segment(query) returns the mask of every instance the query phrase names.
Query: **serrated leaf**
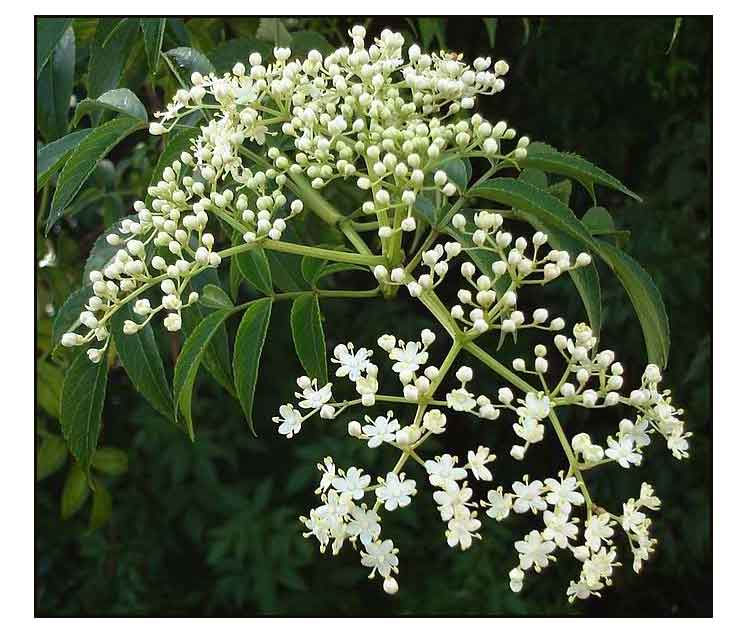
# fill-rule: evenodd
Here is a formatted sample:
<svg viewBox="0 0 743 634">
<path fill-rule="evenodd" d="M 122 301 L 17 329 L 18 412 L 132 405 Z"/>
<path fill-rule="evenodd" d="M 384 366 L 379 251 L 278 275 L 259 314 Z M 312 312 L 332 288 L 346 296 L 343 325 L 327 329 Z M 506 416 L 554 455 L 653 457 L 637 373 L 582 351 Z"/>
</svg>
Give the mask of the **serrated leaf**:
<svg viewBox="0 0 743 634">
<path fill-rule="evenodd" d="M 36 41 L 36 78 L 38 79 L 41 71 L 45 66 L 49 60 L 56 45 L 72 22 L 72 18 L 43 17 L 45 18 L 37 18 L 35 31 Z"/>
<path fill-rule="evenodd" d="M 97 479 L 96 484 L 93 494 L 93 501 L 89 521 L 89 528 L 91 531 L 99 529 L 103 526 L 110 520 L 112 512 L 112 501 L 111 496 L 107 488 Z"/>
<path fill-rule="evenodd" d="M 649 274 L 629 255 L 607 242 L 598 240 L 600 254 L 619 279 L 628 295 L 633 305 L 642 329 L 646 347 L 648 362 L 658 364 L 662 369 L 667 365 L 670 347 L 670 329 L 662 296 Z"/>
<path fill-rule="evenodd" d="M 173 381 L 174 411 L 174 416 L 177 422 L 179 410 L 185 420 L 186 429 L 190 438 L 194 440 L 194 432 L 191 408 L 192 394 L 194 382 L 208 345 L 210 341 L 232 311 L 228 310 L 218 310 L 208 315 L 198 324 L 187 338 L 178 357 L 175 368 Z M 197 307 L 190 307 L 185 313 Z"/>
<path fill-rule="evenodd" d="M 130 117 L 121 116 L 100 126 L 92 132 L 75 148 L 59 176 L 46 225 L 46 234 L 63 213 L 65 209 L 72 201 L 95 168 L 98 162 L 103 158 L 122 140 L 135 131 L 144 127 L 143 123 Z"/>
<path fill-rule="evenodd" d="M 255 390 L 260 360 L 270 320 L 272 304 L 272 299 L 268 298 L 253 301 L 244 313 L 237 332 L 233 356 L 233 368 L 236 390 L 251 431 L 256 435 L 252 414 Z"/>
<path fill-rule="evenodd" d="M 130 90 L 126 88 L 119 88 L 108 91 L 104 93 L 96 99 L 85 99 L 78 104 L 72 123 L 73 127 L 77 126 L 82 117 L 92 112 L 102 110 L 111 111 L 130 116 L 135 119 L 138 119 L 145 123 L 149 120 L 146 109 L 137 96 Z"/>
<path fill-rule="evenodd" d="M 542 222 L 556 227 L 590 250 L 595 249 L 595 242 L 586 228 L 575 216 L 571 209 L 550 194 L 528 183 L 510 178 L 498 178 L 487 181 L 469 191 L 471 195 L 488 199 L 530 213 Z"/>
<path fill-rule="evenodd" d="M 37 125 L 46 141 L 50 142 L 61 137 L 66 134 L 68 125 L 68 116 L 73 85 L 75 61 L 75 40 L 73 28 L 69 27 L 64 33 L 55 46 L 49 61 L 41 71 L 37 84 Z"/>
<path fill-rule="evenodd" d="M 192 73 L 197 72 L 206 75 L 216 72 L 212 63 L 206 55 L 197 49 L 189 47 L 179 47 L 167 51 L 166 54 L 183 72 L 184 81 L 189 79 Z"/>
<path fill-rule="evenodd" d="M 584 186 L 595 200 L 594 183 L 622 192 L 638 201 L 642 200 L 639 196 L 627 188 L 623 183 L 600 168 L 594 165 L 579 155 L 575 154 L 560 152 L 546 144 L 540 143 L 529 144 L 527 158 L 519 163 L 525 167 L 534 167 L 550 173 L 559 174 L 573 178 Z"/>
<path fill-rule="evenodd" d="M 38 150 L 36 156 L 36 190 L 39 191 L 62 166 L 72 153 L 77 146 L 94 130 L 92 129 L 83 129 L 68 134 L 57 140 L 45 145 Z"/>
<path fill-rule="evenodd" d="M 111 330 L 119 358 L 133 385 L 157 411 L 170 418 L 173 411 L 173 404 L 163 363 L 151 324 L 145 326 L 136 333 L 131 335 L 124 334 L 123 327 L 125 320 L 141 322 L 142 318 L 135 316 L 131 302 L 121 306 L 111 319 Z"/>
<path fill-rule="evenodd" d="M 52 435 L 47 435 L 43 437 L 36 456 L 36 481 L 42 480 L 56 472 L 65 464 L 68 454 L 67 447 L 64 441 L 61 437 Z"/>
<path fill-rule="evenodd" d="M 325 340 L 319 303 L 316 295 L 308 293 L 295 299 L 292 305 L 290 319 L 293 340 L 298 357 L 309 377 L 317 379 L 320 386 L 327 384 L 327 367 L 325 347 Z"/>
<path fill-rule="evenodd" d="M 111 476 L 120 476 L 127 472 L 128 468 L 128 454 L 123 450 L 113 447 L 101 447 L 96 450 L 91 463 L 92 467 L 103 474 Z"/>
<path fill-rule="evenodd" d="M 181 153 L 188 151 L 192 140 L 199 132 L 199 128 L 184 128 L 168 134 L 168 139 L 164 149 L 160 155 L 151 175 L 149 186 L 155 186 L 162 178 L 163 171 L 175 161 L 180 158 Z M 152 201 L 152 196 L 148 193 L 145 199 L 145 205 L 149 207 Z"/>
<path fill-rule="evenodd" d="M 547 191 L 552 195 L 559 199 L 562 203 L 569 207 L 570 205 L 570 200 L 572 193 L 572 181 L 568 179 L 565 179 L 548 186 Z"/>
<path fill-rule="evenodd" d="M 137 34 L 140 25 L 136 18 L 99 18 L 97 26 L 94 41 L 91 46 L 88 73 L 88 97 L 93 99 L 106 92 L 118 87 L 125 66 L 131 53 L 131 46 Z"/>
<path fill-rule="evenodd" d="M 273 295 L 273 286 L 271 270 L 265 251 L 261 248 L 257 248 L 239 253 L 234 256 L 237 268 L 240 273 L 250 286 L 264 295 Z"/>
<path fill-rule="evenodd" d="M 153 76 L 156 75 L 160 59 L 160 53 L 162 46 L 166 22 L 166 18 L 140 18 L 140 26 L 143 33 L 144 46 L 150 72 Z"/>
<path fill-rule="evenodd" d="M 78 463 L 74 463 L 69 470 L 63 489 L 61 500 L 61 517 L 65 520 L 71 517 L 80 510 L 87 500 L 90 492 L 85 472 Z"/>
<path fill-rule="evenodd" d="M 301 269 L 301 256 L 270 251 L 266 253 L 272 275 L 273 284 L 284 292 L 293 292 L 310 289 L 302 274 Z"/>
<path fill-rule="evenodd" d="M 61 339 L 63 334 L 74 329 L 79 323 L 79 317 L 89 299 L 93 294 L 92 285 L 88 284 L 73 292 L 65 301 L 56 314 L 53 322 L 52 331 L 52 347 L 59 345 Z"/>
<path fill-rule="evenodd" d="M 204 286 L 200 296 L 201 303 L 208 308 L 221 309 L 225 308 L 230 309 L 234 307 L 234 305 L 227 293 L 220 287 L 213 284 L 208 284 Z"/>
<path fill-rule="evenodd" d="M 447 175 L 449 180 L 455 184 L 460 191 L 466 189 L 471 175 L 471 168 L 465 160 L 458 158 L 452 158 L 445 161 L 439 165 L 439 169 L 442 169 Z"/>
<path fill-rule="evenodd" d="M 70 451 L 87 473 L 94 452 L 96 448 L 101 426 L 101 416 L 105 398 L 108 368 L 105 359 L 98 363 L 92 363 L 86 354 L 78 354 L 67 371 L 62 389 L 60 412 L 61 429 Z"/>
</svg>

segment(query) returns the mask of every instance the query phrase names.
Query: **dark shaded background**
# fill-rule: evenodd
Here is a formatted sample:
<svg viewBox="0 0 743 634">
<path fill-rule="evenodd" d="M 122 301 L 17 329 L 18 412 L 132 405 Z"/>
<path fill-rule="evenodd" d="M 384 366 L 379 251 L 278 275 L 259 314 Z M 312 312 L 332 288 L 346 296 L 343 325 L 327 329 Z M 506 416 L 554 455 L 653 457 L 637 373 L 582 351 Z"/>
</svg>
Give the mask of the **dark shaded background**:
<svg viewBox="0 0 743 634">
<path fill-rule="evenodd" d="M 464 554 L 444 544 L 443 526 L 425 490 L 411 507 L 386 519 L 385 531 L 401 549 L 400 594 L 390 599 L 375 582 L 368 582 L 355 554 L 322 557 L 302 536 L 297 517 L 315 503 L 316 463 L 328 454 L 347 465 L 356 460 L 370 470 L 384 470 L 391 456 L 348 442 L 344 423 L 308 426 L 294 442 L 277 437 L 270 419 L 280 403 L 288 400 L 300 368 L 293 352 L 285 305 L 276 305 L 263 359 L 255 417 L 260 438 L 250 436 L 238 405 L 203 374 L 193 406 L 198 427 L 195 445 L 156 415 L 134 391 L 121 368 L 112 371 L 104 416 L 103 442 L 129 451 L 129 474 L 112 481 L 113 518 L 105 528 L 89 532 L 84 512 L 63 523 L 58 517 L 63 471 L 37 485 L 36 493 L 36 608 L 39 615 L 235 614 L 333 615 L 444 614 L 584 614 L 598 616 L 711 616 L 711 256 L 710 156 L 711 18 L 685 18 L 669 54 L 674 18 L 499 18 L 492 50 L 483 20 L 474 17 L 443 20 L 444 44 L 471 59 L 484 53 L 510 61 L 506 91 L 479 106 L 492 119 L 506 118 L 519 132 L 584 156 L 616 176 L 645 199 L 640 205 L 606 189 L 599 192 L 600 203 L 611 210 L 619 228 L 632 232 L 628 250 L 654 277 L 666 302 L 673 337 L 666 381 L 687 409 L 688 428 L 694 432 L 691 460 L 679 463 L 658 443 L 641 469 L 628 472 L 611 466 L 589 473 L 593 498 L 615 505 L 638 492 L 641 480 L 652 481 L 665 506 L 654 521 L 659 550 L 639 577 L 631 571 L 631 557 L 603 598 L 569 606 L 563 593 L 578 569 L 567 556 L 537 577 L 531 574 L 520 596 L 509 592 L 507 572 L 516 560 L 512 544 L 534 520 L 517 517 L 500 524 L 487 520 L 482 531 L 484 540 Z M 410 335 L 430 324 L 411 302 L 324 303 L 328 347 L 352 339 L 368 347 L 383 330 Z M 602 344 L 614 348 L 636 381 L 645 363 L 641 331 L 620 285 L 604 270 L 605 322 Z M 446 446 L 457 451 L 484 441 L 498 449 L 497 480 L 510 483 L 520 472 L 506 456 L 511 438 L 489 439 L 476 424 L 467 423 Z M 208 55 L 211 43 L 237 36 L 228 20 L 185 22 Z M 582 320 L 580 303 L 569 285 L 550 294 L 547 307 L 571 320 Z M 287 26 L 322 30 L 333 43 L 355 20 L 315 19 Z M 371 34 L 387 26 L 410 31 L 411 23 L 401 18 L 375 18 L 367 28 Z M 58 257 L 64 258 L 66 242 L 80 237 L 83 225 L 65 228 L 56 237 Z M 571 205 L 579 215 L 591 205 L 584 192 L 575 187 Z M 541 477 L 559 468 L 558 458 L 544 453 L 545 470 Z M 127 147 L 120 156 L 135 154 L 147 167 L 146 149 Z M 55 287 L 54 273 L 39 272 L 39 286 Z M 483 375 L 477 387 L 486 393 L 498 386 Z M 437 25 L 413 21 L 428 36 Z M 94 218 L 87 227 L 93 238 L 102 226 Z"/>
</svg>

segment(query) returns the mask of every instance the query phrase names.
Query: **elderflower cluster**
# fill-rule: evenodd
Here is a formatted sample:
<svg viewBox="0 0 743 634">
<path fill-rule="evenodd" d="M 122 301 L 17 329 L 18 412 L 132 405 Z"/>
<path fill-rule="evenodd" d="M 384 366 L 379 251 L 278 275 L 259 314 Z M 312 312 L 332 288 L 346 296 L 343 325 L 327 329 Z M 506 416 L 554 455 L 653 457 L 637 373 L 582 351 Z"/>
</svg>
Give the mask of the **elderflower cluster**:
<svg viewBox="0 0 743 634">
<path fill-rule="evenodd" d="M 96 299 L 86 306 L 79 321 L 89 333 L 66 332 L 61 343 L 68 347 L 103 341 L 102 348 L 87 351 L 91 360 L 99 362 L 107 345 L 109 317 L 128 302 L 137 301 L 135 311 L 144 321 L 127 320 L 123 332 L 134 335 L 160 310 L 166 311 L 163 322 L 167 330 L 176 331 L 181 327 L 182 296 L 193 276 L 208 266 L 218 267 L 222 258 L 206 225 L 215 217 L 249 245 L 281 239 L 289 220 L 301 212 L 309 196 L 338 180 L 348 180 L 369 197 L 350 217 L 376 215 L 384 250 L 398 233 L 416 230 L 413 208 L 419 195 L 433 192 L 449 198 L 460 192 L 442 167 L 451 157 L 478 156 L 515 163 L 525 158 L 529 139 L 521 137 L 510 152 L 503 151 L 502 144 L 516 138 L 516 132 L 503 121 L 493 124 L 478 114 L 466 116 L 478 96 L 501 92 L 509 64 L 478 57 L 471 67 L 454 54 L 424 54 L 415 43 L 404 50 L 404 37 L 387 29 L 367 45 L 366 29 L 357 25 L 348 32 L 353 44 L 325 56 L 313 49 L 304 59 L 293 58 L 290 48 L 274 48 L 272 61 L 255 52 L 224 75 L 192 73 L 190 88 L 181 88 L 150 128 L 151 135 L 169 134 L 188 114 L 205 118 L 187 151 L 163 170 L 162 179 L 148 189 L 149 201 L 135 203 L 136 218 L 123 220 L 119 233 L 108 235 L 109 244 L 125 246 L 91 280 Z M 432 285 L 446 274 L 446 261 L 457 254 L 448 249 L 445 261 L 438 250 L 425 256 L 432 272 L 418 284 Z M 162 306 L 142 295 L 147 289 L 166 282 Z M 190 293 L 188 304 L 199 299 Z"/>
<path fill-rule="evenodd" d="M 401 394 L 379 394 L 379 368 L 371 362 L 373 351 L 348 343 L 337 346 L 332 354 L 337 376 L 349 379 L 359 397 L 333 400 L 330 383 L 321 388 L 309 377 L 300 377 L 299 410 L 284 404 L 275 420 L 282 435 L 293 437 L 306 419 L 319 412 L 322 418 L 335 419 L 348 408 L 395 404 L 383 414 L 364 414 L 364 424 L 353 418 L 346 424 L 349 436 L 376 450 L 389 446 L 400 454 L 391 471 L 376 476 L 365 473 L 360 465 L 338 470 L 331 456 L 319 467 L 323 475 L 318 492 L 321 504 L 300 520 L 307 529 L 305 536 L 318 539 L 322 553 L 332 540 L 332 554 L 338 554 L 346 540 L 359 551 L 362 565 L 372 568 L 370 577 L 380 574 L 385 592 L 398 592 L 399 552 L 391 538 L 382 535 L 383 515 L 409 506 L 421 487 L 408 460 L 421 467 L 432 488 L 432 497 L 444 525 L 443 536 L 449 547 L 467 550 L 486 535 L 486 518 L 502 521 L 512 513 L 538 516 L 538 525 L 514 543 L 518 563 L 508 574 L 509 586 L 515 593 L 522 590 L 528 571 L 541 572 L 554 561 L 559 550 L 569 551 L 580 565 L 579 575 L 566 590 L 568 600 L 585 599 L 611 585 L 613 569 L 620 565 L 618 548 L 612 540 L 618 525 L 624 530 L 637 573 L 656 547 L 646 510 L 659 510 L 660 504 L 650 485 L 644 482 L 640 496 L 624 503 L 620 514 L 613 514 L 592 500 L 582 473 L 609 462 L 624 468 L 641 465 L 643 453 L 657 433 L 676 458 L 688 457 L 688 436 L 679 410 L 672 403 L 670 391 L 658 388 L 662 378 L 658 366 L 648 365 L 637 389 L 626 389 L 623 368 L 611 350 L 601 350 L 590 326 L 580 322 L 572 329 L 572 338 L 559 333 L 553 338 L 555 362 L 550 366 L 546 344 L 534 346 L 534 361 L 513 358 L 514 379 L 491 396 L 473 394 L 468 387 L 475 375 L 469 366 L 452 367 L 458 344 L 438 366 L 428 360 L 437 336 L 429 329 L 422 330 L 417 341 L 406 341 L 385 333 L 376 343 L 387 355 L 403 389 Z M 499 426 L 508 417 L 517 442 L 510 447 L 510 458 L 523 462 L 531 445 L 544 441 L 548 426 L 558 433 L 569 467 L 541 481 L 527 474 L 507 488 L 496 484 L 478 500 L 471 482 L 494 483 L 496 453 L 485 444 L 469 451 L 465 461 L 451 451 L 425 456 L 424 442 L 434 434 L 444 441 L 452 420 L 466 413 Z M 614 407 L 635 411 L 634 418 L 620 417 L 617 432 L 601 444 L 582 431 L 567 439 L 556 413 L 569 406 L 603 410 Z M 438 245 L 427 251 L 425 266 L 435 267 L 452 248 Z M 488 331 L 461 331 L 464 340 L 474 340 Z M 558 318 L 541 331 L 564 329 L 564 321 Z M 449 387 L 442 398 L 436 395 L 451 369 Z M 514 272 L 511 282 L 516 289 L 525 279 Z M 431 288 L 412 295 L 424 301 Z M 416 407 L 404 415 L 404 405 Z M 552 374 L 561 378 L 550 386 Z M 569 263 L 570 254 L 558 258 Z M 534 321 L 546 322 L 546 314 Z"/>
</svg>

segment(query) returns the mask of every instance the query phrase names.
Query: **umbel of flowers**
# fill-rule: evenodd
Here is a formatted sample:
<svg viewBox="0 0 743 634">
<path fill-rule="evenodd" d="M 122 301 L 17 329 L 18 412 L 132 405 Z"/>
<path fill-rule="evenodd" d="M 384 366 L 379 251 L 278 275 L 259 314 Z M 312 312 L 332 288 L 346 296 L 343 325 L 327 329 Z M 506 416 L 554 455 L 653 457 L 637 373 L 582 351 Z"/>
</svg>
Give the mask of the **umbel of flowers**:
<svg viewBox="0 0 743 634">
<path fill-rule="evenodd" d="M 163 170 L 162 177 L 106 241 L 119 249 L 103 269 L 90 272 L 91 295 L 74 329 L 62 337 L 63 346 L 85 346 L 92 363 L 101 363 L 109 342 L 111 316 L 130 303 L 136 319 L 124 321 L 124 334 L 135 334 L 158 315 L 168 332 L 181 330 L 182 311 L 200 300 L 189 284 L 196 275 L 241 251 L 258 248 L 327 257 L 332 252 L 281 241 L 288 223 L 307 206 L 323 220 L 338 225 L 373 273 L 381 293 L 391 298 L 400 286 L 426 307 L 451 338 L 446 352 L 427 328 L 412 342 L 381 332 L 376 344 L 401 385 L 397 394 L 381 394 L 374 349 L 348 343 L 333 350 L 336 377 L 353 389 L 352 398 L 334 398 L 336 385 L 305 376 L 297 379 L 296 402 L 282 405 L 275 419 L 280 434 L 293 439 L 312 416 L 328 420 L 353 417 L 345 428 L 351 440 L 398 456 L 390 471 L 372 475 L 359 465 L 338 465 L 331 456 L 320 462 L 319 505 L 300 518 L 306 536 L 317 539 L 321 550 L 338 554 L 346 543 L 359 552 L 361 564 L 392 594 L 398 591 L 399 551 L 382 529 L 384 515 L 409 506 L 418 494 L 430 495 L 442 518 L 442 536 L 449 547 L 467 550 L 487 534 L 487 521 L 503 521 L 511 514 L 534 514 L 534 528 L 514 543 L 514 566 L 507 575 L 512 591 L 521 591 L 527 573 L 544 571 L 559 554 L 576 560 L 576 576 L 567 589 L 568 600 L 587 599 L 612 583 L 613 569 L 620 564 L 618 537 L 624 533 L 637 573 L 656 547 L 648 512 L 661 508 L 651 485 L 644 482 L 637 497 L 616 506 L 592 500 L 583 473 L 611 462 L 624 469 L 639 467 L 652 438 L 661 438 L 676 459 L 688 457 L 688 432 L 656 365 L 647 365 L 639 386 L 625 387 L 623 368 L 612 350 L 601 350 L 589 325 L 577 324 L 565 335 L 566 321 L 541 307 L 527 313 L 519 308 L 522 293 L 591 263 L 590 255 L 551 249 L 545 232 L 515 237 L 505 228 L 503 214 L 486 209 L 476 212 L 472 229 L 462 213 L 463 193 L 444 168 L 449 159 L 476 158 L 490 163 L 486 178 L 502 167 L 517 167 L 527 157 L 529 142 L 504 121 L 491 122 L 473 111 L 478 97 L 503 91 L 508 63 L 479 57 L 471 66 L 452 53 L 427 54 L 388 29 L 368 44 L 364 27 L 356 26 L 349 33 L 353 43 L 326 56 L 314 50 L 298 60 L 288 48 L 276 48 L 270 61 L 255 53 L 222 76 L 197 73 L 149 127 L 153 135 L 167 134 L 196 112 L 206 119 L 187 150 Z M 484 437 L 501 437 L 503 426 L 510 425 L 514 437 L 505 459 L 526 460 L 530 446 L 546 440 L 549 426 L 565 456 L 565 468 L 557 473 L 498 484 L 495 449 L 479 443 L 461 457 L 451 452 L 426 455 L 424 444 L 432 435 L 446 440 L 452 411 L 485 422 Z M 440 241 L 431 233 L 414 256 L 404 254 L 403 235 L 419 232 L 414 211 L 420 197 L 449 202 L 448 223 L 468 241 Z M 568 438 L 557 414 L 568 407 L 617 411 L 617 431 L 603 440 L 580 430 Z M 495 332 L 502 338 L 527 329 L 539 337 L 530 359 L 514 358 L 508 367 L 472 343 Z M 363 194 L 360 206 L 341 216 L 320 193 L 337 180 L 353 185 Z M 458 358 L 465 349 L 505 380 L 496 394 L 476 394 L 473 370 Z M 445 307 L 434 291 L 453 270 L 462 277 L 455 305 Z M 481 273 L 468 257 L 473 249 L 493 255 L 491 270 Z M 350 223 L 373 226 L 378 236 L 376 254 Z M 215 243 L 217 228 L 227 229 L 238 241 L 220 250 Z M 476 479 L 493 487 L 478 501 L 469 485 Z M 457 386 L 442 394 L 442 382 L 453 371 Z M 143 296 L 158 288 L 162 294 L 156 303 Z M 550 385 L 550 366 L 562 378 Z M 352 261 L 349 254 L 337 252 L 339 261 Z"/>
</svg>

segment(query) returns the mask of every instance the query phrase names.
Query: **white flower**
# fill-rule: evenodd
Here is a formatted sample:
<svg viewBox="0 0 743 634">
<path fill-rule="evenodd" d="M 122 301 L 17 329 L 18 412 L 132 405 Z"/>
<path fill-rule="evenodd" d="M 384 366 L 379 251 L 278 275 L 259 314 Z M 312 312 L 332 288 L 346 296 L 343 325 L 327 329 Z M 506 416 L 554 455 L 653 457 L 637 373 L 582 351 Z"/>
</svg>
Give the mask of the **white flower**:
<svg viewBox="0 0 743 634">
<path fill-rule="evenodd" d="M 425 412 L 423 419 L 423 427 L 427 429 L 434 434 L 440 434 L 445 431 L 446 417 L 439 409 L 433 409 Z"/>
<path fill-rule="evenodd" d="M 509 493 L 504 494 L 502 487 L 498 487 L 498 489 L 488 491 L 487 496 L 489 509 L 488 507 L 486 514 L 490 517 L 500 521 L 506 518 L 510 513 L 513 501 L 513 496 Z"/>
<path fill-rule="evenodd" d="M 513 423 L 513 429 L 517 436 L 530 443 L 534 444 L 542 441 L 544 437 L 544 425 L 537 422 L 537 420 L 533 418 L 525 418 L 519 423 Z"/>
<path fill-rule="evenodd" d="M 623 504 L 622 525 L 623 529 L 627 532 L 633 532 L 637 534 L 647 533 L 647 528 L 649 521 L 645 513 L 641 512 L 633 498 Z"/>
<path fill-rule="evenodd" d="M 386 510 L 390 511 L 407 506 L 411 501 L 411 496 L 416 495 L 416 483 L 413 479 L 405 480 L 405 473 L 398 475 L 393 472 L 389 472 L 385 480 L 379 479 L 380 485 L 376 490 L 376 494 L 379 500 L 383 502 Z"/>
<path fill-rule="evenodd" d="M 446 398 L 447 406 L 456 411 L 461 411 L 470 412 L 476 406 L 476 401 L 473 397 L 473 394 L 468 391 L 463 387 L 461 387 L 446 394 Z"/>
<path fill-rule="evenodd" d="M 513 490 L 516 496 L 513 506 L 513 510 L 517 513 L 524 513 L 528 511 L 535 513 L 546 510 L 547 506 L 545 501 L 541 496 L 543 485 L 541 481 L 537 480 L 528 483 L 518 481 L 513 483 Z"/>
<path fill-rule="evenodd" d="M 335 347 L 332 362 L 340 365 L 336 371 L 336 376 L 341 377 L 348 376 L 349 380 L 356 382 L 366 370 L 369 364 L 369 359 L 373 353 L 365 348 L 360 348 L 354 352 L 354 347 L 352 343 L 345 344 L 340 344 Z"/>
<path fill-rule="evenodd" d="M 333 479 L 332 486 L 340 493 L 348 493 L 353 499 L 358 500 L 364 497 L 364 489 L 371 483 L 371 476 L 363 474 L 363 470 L 356 467 L 350 467 L 344 474 Z"/>
<path fill-rule="evenodd" d="M 461 488 L 456 482 L 449 482 L 445 489 L 434 492 L 433 497 L 435 502 L 439 505 L 438 509 L 441 515 L 442 520 L 446 521 L 454 517 L 458 509 L 465 508 L 472 496 L 473 490 L 467 487 L 465 482 Z"/>
<path fill-rule="evenodd" d="M 584 502 L 584 498 L 582 494 L 576 490 L 578 487 L 578 482 L 576 478 L 571 476 L 565 479 L 561 477 L 561 481 L 551 478 L 547 478 L 544 483 L 548 490 L 546 497 L 547 502 L 555 506 L 557 510 L 562 510 L 569 515 L 572 505 L 581 506 Z"/>
<path fill-rule="evenodd" d="M 629 468 L 630 464 L 639 465 L 642 460 L 642 454 L 634 451 L 634 444 L 631 438 L 626 436 L 620 438 L 618 442 L 613 437 L 609 436 L 607 440 L 608 447 L 605 452 L 606 456 L 619 463 L 624 468 Z"/>
<path fill-rule="evenodd" d="M 554 550 L 556 546 L 554 542 L 548 540 L 544 540 L 541 534 L 536 530 L 532 530 L 529 534 L 524 537 L 524 540 L 515 542 L 514 546 L 519 554 L 519 565 L 522 570 L 529 570 L 533 565 L 538 572 L 549 564 L 549 554 Z"/>
<path fill-rule="evenodd" d="M 547 417 L 551 410 L 551 404 L 548 396 L 539 396 L 537 393 L 531 392 L 526 395 L 525 400 L 520 401 L 523 405 L 517 409 L 517 414 L 521 417 L 527 419 L 531 418 L 538 421 Z"/>
<path fill-rule="evenodd" d="M 361 562 L 363 566 L 373 568 L 369 576 L 371 579 L 377 571 L 384 578 L 391 576 L 392 572 L 398 573 L 397 566 L 399 562 L 397 555 L 398 550 L 394 546 L 393 541 L 388 539 L 383 541 L 375 541 L 365 545 L 366 550 L 361 553 Z"/>
<path fill-rule="evenodd" d="M 495 455 L 491 455 L 489 448 L 483 446 L 479 446 L 476 453 L 470 450 L 468 453 L 468 464 L 466 465 L 472 472 L 476 479 L 486 481 L 492 481 L 493 477 L 492 474 L 486 465 L 496 459 Z"/>
<path fill-rule="evenodd" d="M 481 522 L 476 517 L 476 513 L 472 513 L 465 507 L 460 507 L 456 515 L 448 522 L 447 529 L 445 533 L 448 545 L 453 548 L 459 545 L 462 551 L 466 550 L 472 545 L 473 537 L 481 537 L 476 531 L 481 527 Z"/>
<path fill-rule="evenodd" d="M 608 551 L 603 546 L 598 552 L 594 554 L 583 563 L 582 575 L 589 585 L 600 583 L 602 579 L 609 578 L 613 571 L 613 567 L 617 565 L 613 563 L 616 557 L 616 550 L 613 548 Z"/>
<path fill-rule="evenodd" d="M 374 510 L 367 510 L 366 505 L 362 505 L 362 507 L 355 506 L 351 511 L 351 517 L 346 528 L 350 537 L 358 537 L 363 545 L 367 546 L 376 540 L 379 536 L 381 532 L 380 517 Z"/>
<path fill-rule="evenodd" d="M 407 342 L 404 347 L 395 347 L 389 353 L 389 358 L 396 362 L 392 367 L 393 371 L 398 374 L 405 372 L 415 372 L 428 361 L 428 354 L 425 350 L 421 351 L 421 344 L 418 342 Z"/>
<path fill-rule="evenodd" d="M 380 415 L 373 421 L 368 417 L 365 419 L 371 424 L 362 426 L 362 430 L 368 438 L 368 446 L 371 448 L 379 447 L 383 442 L 394 443 L 396 433 L 400 428 L 398 421 L 392 417 L 393 415 L 392 411 L 388 411 L 386 417 Z"/>
<path fill-rule="evenodd" d="M 657 510 L 660 508 L 661 502 L 659 498 L 654 495 L 654 489 L 649 483 L 642 482 L 640 496 L 638 500 L 638 504 L 652 510 Z"/>
<path fill-rule="evenodd" d="M 328 383 L 320 389 L 317 388 L 317 381 L 313 380 L 310 386 L 303 389 L 302 393 L 296 393 L 295 396 L 302 399 L 299 403 L 299 407 L 306 409 L 319 409 L 332 398 L 332 383 Z"/>
<path fill-rule="evenodd" d="M 575 582 L 571 580 L 570 584 L 567 591 L 568 600 L 571 604 L 577 599 L 584 600 L 588 598 L 592 595 L 600 596 L 599 593 L 590 588 L 586 582 L 582 581 Z M 599 584 L 599 590 L 604 584 Z"/>
<path fill-rule="evenodd" d="M 598 551 L 601 546 L 602 540 L 611 543 L 609 539 L 613 536 L 614 531 L 611 525 L 612 521 L 608 513 L 603 513 L 599 515 L 593 514 L 590 519 L 586 521 L 586 527 L 584 533 L 584 537 L 587 545 L 591 550 Z"/>
<path fill-rule="evenodd" d="M 620 438 L 630 438 L 636 447 L 641 448 L 647 446 L 652 442 L 647 432 L 649 425 L 647 420 L 639 419 L 633 424 L 629 419 L 623 419 L 619 424 L 619 428 Z"/>
<path fill-rule="evenodd" d="M 429 480 L 432 485 L 441 488 L 445 488 L 451 483 L 466 478 L 467 473 L 466 468 L 456 467 L 457 457 L 446 454 L 440 456 L 436 456 L 434 460 L 427 460 L 424 464 L 425 468 L 429 475 Z"/>
<path fill-rule="evenodd" d="M 336 468 L 332 458 L 328 456 L 324 459 L 323 463 L 318 463 L 317 468 L 322 474 L 321 480 L 318 488 L 314 493 L 321 493 L 327 490 L 331 485 L 336 476 Z"/>
<path fill-rule="evenodd" d="M 301 430 L 302 418 L 301 412 L 295 409 L 292 404 L 286 404 L 279 407 L 279 416 L 273 417 L 272 421 L 279 424 L 278 432 L 290 439 Z"/>
<path fill-rule="evenodd" d="M 546 527 L 542 532 L 544 539 L 554 541 L 557 546 L 565 549 L 568 545 L 568 540 L 573 540 L 577 537 L 579 530 L 575 523 L 569 521 L 569 514 L 560 512 L 554 513 L 548 510 L 544 512 L 543 517 Z"/>
<path fill-rule="evenodd" d="M 690 445 L 686 439 L 690 434 L 686 434 L 682 435 L 678 433 L 674 433 L 667 438 L 667 448 L 672 451 L 673 456 L 678 459 L 687 458 L 689 457 L 688 449 Z"/>
</svg>

